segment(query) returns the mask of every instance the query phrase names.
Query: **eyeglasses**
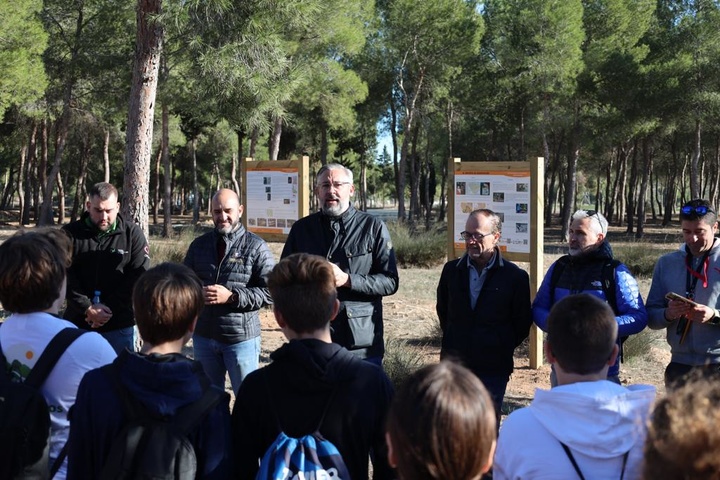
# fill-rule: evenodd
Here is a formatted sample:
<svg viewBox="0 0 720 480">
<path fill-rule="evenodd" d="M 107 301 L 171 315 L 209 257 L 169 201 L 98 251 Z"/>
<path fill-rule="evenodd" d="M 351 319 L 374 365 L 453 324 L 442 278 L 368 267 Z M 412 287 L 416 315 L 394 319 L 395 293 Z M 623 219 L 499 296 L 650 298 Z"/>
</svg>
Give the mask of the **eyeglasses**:
<svg viewBox="0 0 720 480">
<path fill-rule="evenodd" d="M 710 212 L 714 212 L 711 208 L 705 205 L 691 206 L 693 205 L 685 205 L 681 207 L 681 214 L 686 215 L 692 215 L 703 216 Z"/>
<path fill-rule="evenodd" d="M 460 233 L 460 235 L 465 242 L 470 241 L 471 239 L 478 243 L 482 241 L 486 236 L 490 236 L 494 234 L 491 233 L 487 234 L 477 233 L 473 233 L 465 231 L 464 231 Z"/>
<path fill-rule="evenodd" d="M 343 186 L 352 184 L 348 181 L 344 182 L 331 182 L 333 183 L 326 182 L 319 184 L 318 187 L 323 190 L 328 190 L 331 188 L 339 189 Z"/>
</svg>

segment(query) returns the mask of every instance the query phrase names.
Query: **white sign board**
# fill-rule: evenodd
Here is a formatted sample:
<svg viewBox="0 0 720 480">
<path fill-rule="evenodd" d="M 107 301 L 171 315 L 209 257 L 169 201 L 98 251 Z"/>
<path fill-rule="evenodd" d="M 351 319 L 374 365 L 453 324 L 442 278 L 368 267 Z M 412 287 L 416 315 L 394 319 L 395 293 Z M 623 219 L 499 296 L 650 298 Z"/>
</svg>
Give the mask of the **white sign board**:
<svg viewBox="0 0 720 480">
<path fill-rule="evenodd" d="M 489 171 L 482 172 L 456 171 L 455 177 L 454 193 L 455 197 L 454 228 L 454 240 L 456 249 L 464 249 L 465 244 L 460 235 L 465 228 L 465 223 L 470 212 L 477 209 L 484 208 L 492 210 L 500 216 L 502 223 L 502 235 L 498 245 L 501 251 L 523 253 L 530 253 L 530 212 L 531 208 L 530 185 L 530 171 L 495 172 Z"/>
</svg>

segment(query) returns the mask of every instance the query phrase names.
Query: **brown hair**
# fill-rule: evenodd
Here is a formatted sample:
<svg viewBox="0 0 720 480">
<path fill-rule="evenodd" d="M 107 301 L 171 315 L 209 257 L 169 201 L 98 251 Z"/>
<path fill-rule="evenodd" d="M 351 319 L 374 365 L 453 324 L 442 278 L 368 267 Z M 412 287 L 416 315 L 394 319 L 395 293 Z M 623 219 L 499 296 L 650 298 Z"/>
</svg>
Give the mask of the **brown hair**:
<svg viewBox="0 0 720 480">
<path fill-rule="evenodd" d="M 327 326 L 331 319 L 337 295 L 333 270 L 329 262 L 321 257 L 304 253 L 296 253 L 281 260 L 273 269 L 267 277 L 267 284 L 273 300 L 274 307 L 282 316 L 287 323 L 289 328 L 298 333 L 312 333 Z"/>
<path fill-rule="evenodd" d="M 117 200 L 119 197 L 117 188 L 113 185 L 109 183 L 105 182 L 100 182 L 93 185 L 88 193 L 88 197 L 97 197 L 102 201 L 107 200 L 113 195 Z"/>
<path fill-rule="evenodd" d="M 182 338 L 188 331 L 192 323 L 199 315 L 204 305 L 202 283 L 195 273 L 185 265 L 167 262 L 158 265 L 142 274 L 134 285 L 132 299 L 135 316 L 139 332 L 144 341 L 154 346 Z"/>
<path fill-rule="evenodd" d="M 708 372 L 696 372 L 688 377 L 687 382 L 673 390 L 668 391 L 667 395 L 657 402 L 650 422 L 645 446 L 644 479 L 668 479 L 707 480 L 720 479 L 720 418 L 720 378 L 717 373 L 713 375 Z"/>
<path fill-rule="evenodd" d="M 607 304 L 595 296 L 583 293 L 566 296 L 555 304 L 550 311 L 547 322 L 547 342 L 553 355 L 564 370 L 569 373 L 584 375 L 599 372 L 608 362 L 612 354 L 617 338 L 618 328 L 613 311 Z"/>
<path fill-rule="evenodd" d="M 0 245 L 0 301 L 6 310 L 16 313 L 26 313 L 44 311 L 51 307 L 61 294 L 62 285 L 66 277 L 66 270 L 69 265 L 71 244 L 67 236 L 56 229 L 43 229 L 36 231 L 19 231 Z"/>
<path fill-rule="evenodd" d="M 396 394 L 389 410 L 387 427 L 400 478 L 408 480 L 441 479 L 478 479 L 487 466 L 496 437 L 496 421 L 493 403 L 487 391 L 478 378 L 465 367 L 450 361 L 443 361 L 438 364 L 425 367 L 414 373 L 401 387 Z"/>
</svg>

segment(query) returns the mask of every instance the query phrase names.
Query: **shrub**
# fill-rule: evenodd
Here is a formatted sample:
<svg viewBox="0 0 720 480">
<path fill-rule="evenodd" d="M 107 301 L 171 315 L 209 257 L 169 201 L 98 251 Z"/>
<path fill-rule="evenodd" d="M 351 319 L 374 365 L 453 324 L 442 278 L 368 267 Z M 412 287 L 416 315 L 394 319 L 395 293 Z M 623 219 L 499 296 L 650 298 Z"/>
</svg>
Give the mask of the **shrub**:
<svg viewBox="0 0 720 480">
<path fill-rule="evenodd" d="M 628 361 L 637 358 L 643 357 L 649 354 L 652 346 L 658 341 L 661 341 L 663 337 L 662 332 L 646 328 L 638 334 L 630 335 L 623 345 L 623 360 Z"/>
<path fill-rule="evenodd" d="M 414 372 L 424 365 L 424 356 L 421 349 L 409 344 L 406 340 L 395 338 L 385 340 L 385 353 L 383 361 L 383 369 L 393 384 L 396 389 Z"/>
<path fill-rule="evenodd" d="M 624 263 L 630 270 L 633 275 L 637 277 L 651 277 L 653 273 L 654 267 L 659 257 L 673 250 L 670 249 L 664 249 L 648 248 L 647 244 L 636 243 L 638 244 L 622 245 L 617 247 L 613 246 L 614 257 Z"/>
<path fill-rule="evenodd" d="M 193 239 L 203 232 L 198 232 L 193 228 L 185 228 L 176 233 L 170 238 L 154 237 L 152 235 L 149 242 L 151 262 L 153 266 L 165 262 L 182 263 L 189 246 Z"/>
<path fill-rule="evenodd" d="M 447 236 L 444 233 L 436 229 L 431 229 L 427 231 L 411 231 L 406 224 L 398 222 L 388 222 L 387 224 L 392 240 L 396 258 L 398 265 L 402 267 L 431 267 L 444 262 L 446 255 Z"/>
</svg>

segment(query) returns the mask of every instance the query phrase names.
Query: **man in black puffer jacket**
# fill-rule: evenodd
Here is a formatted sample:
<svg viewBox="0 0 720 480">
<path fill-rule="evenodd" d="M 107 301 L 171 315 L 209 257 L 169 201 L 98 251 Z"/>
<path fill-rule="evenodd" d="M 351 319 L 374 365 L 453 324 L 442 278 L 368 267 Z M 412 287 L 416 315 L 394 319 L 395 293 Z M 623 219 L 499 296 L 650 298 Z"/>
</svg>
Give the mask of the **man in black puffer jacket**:
<svg viewBox="0 0 720 480">
<path fill-rule="evenodd" d="M 212 215 L 215 229 L 194 240 L 189 247 L 184 263 L 197 273 L 204 285 L 205 306 L 199 318 L 193 338 L 194 357 L 201 363 L 214 384 L 224 388 L 226 370 L 229 374 L 233 391 L 237 392 L 245 376 L 258 368 L 260 348 L 260 323 L 258 311 L 264 306 L 273 303 L 264 279 L 276 263 L 266 243 L 258 236 L 245 230 L 240 221 L 243 211 L 237 193 L 228 189 L 221 189 L 212 198 Z"/>
</svg>

